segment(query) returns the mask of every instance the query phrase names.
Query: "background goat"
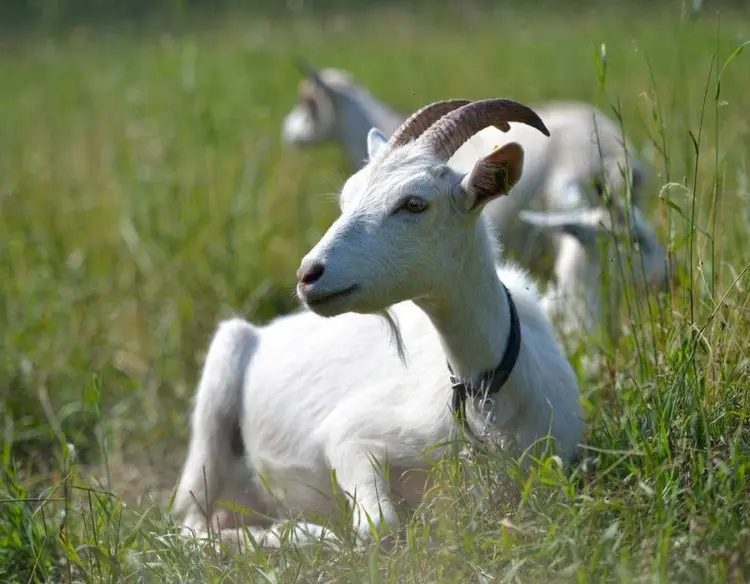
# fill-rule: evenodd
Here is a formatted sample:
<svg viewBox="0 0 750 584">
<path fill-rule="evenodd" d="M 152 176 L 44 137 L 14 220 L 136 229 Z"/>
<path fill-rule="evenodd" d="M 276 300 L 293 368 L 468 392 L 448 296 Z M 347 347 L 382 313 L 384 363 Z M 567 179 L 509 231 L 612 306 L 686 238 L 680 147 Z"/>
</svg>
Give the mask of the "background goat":
<svg viewBox="0 0 750 584">
<path fill-rule="evenodd" d="M 543 298 L 545 310 L 567 340 L 578 341 L 582 333 L 590 333 L 602 325 L 602 331 L 613 338 L 619 334 L 619 310 L 624 286 L 606 282 L 603 271 L 606 264 L 614 266 L 615 270 L 610 277 L 626 274 L 626 280 L 631 279 L 636 291 L 653 287 L 664 289 L 667 285 L 668 271 L 664 266 L 665 250 L 637 207 L 627 208 L 618 198 L 612 198 L 609 206 L 581 207 L 566 211 L 550 212 L 520 211 L 521 220 L 540 227 L 559 239 L 558 259 L 555 265 L 555 282 L 550 284 Z M 676 261 L 672 261 L 668 268 L 675 271 L 678 267 Z M 628 253 L 634 249 L 640 253 Z"/>
</svg>

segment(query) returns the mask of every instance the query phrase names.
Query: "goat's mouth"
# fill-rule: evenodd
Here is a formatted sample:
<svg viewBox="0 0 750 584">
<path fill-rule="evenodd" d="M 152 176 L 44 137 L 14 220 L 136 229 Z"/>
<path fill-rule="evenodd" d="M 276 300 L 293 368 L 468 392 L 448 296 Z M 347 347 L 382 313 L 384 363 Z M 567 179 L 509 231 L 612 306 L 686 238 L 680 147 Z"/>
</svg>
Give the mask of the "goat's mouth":
<svg viewBox="0 0 750 584">
<path fill-rule="evenodd" d="M 328 309 L 334 306 L 339 302 L 349 297 L 354 293 L 359 290 L 360 286 L 355 284 L 346 288 L 331 292 L 316 293 L 312 292 L 303 293 L 302 297 L 309 308 L 316 312 L 322 309 Z"/>
</svg>

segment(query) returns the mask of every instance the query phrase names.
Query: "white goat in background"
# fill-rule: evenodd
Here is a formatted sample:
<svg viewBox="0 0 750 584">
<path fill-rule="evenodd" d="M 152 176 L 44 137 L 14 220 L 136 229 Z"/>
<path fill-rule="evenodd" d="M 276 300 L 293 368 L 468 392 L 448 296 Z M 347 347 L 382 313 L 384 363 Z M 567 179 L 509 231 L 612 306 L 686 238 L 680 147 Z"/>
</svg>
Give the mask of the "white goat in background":
<svg viewBox="0 0 750 584">
<path fill-rule="evenodd" d="M 413 508 L 423 499 L 430 463 L 423 451 L 437 445 L 431 456 L 443 457 L 458 430 L 451 405 L 465 413 L 461 420 L 471 436 L 481 434 L 485 426 L 509 455 L 544 446 L 537 443 L 551 436 L 553 450 L 566 461 L 574 457 L 584 432 L 577 380 L 542 308 L 536 286 L 519 267 L 495 264 L 498 252 L 481 210 L 519 181 L 524 164 L 523 148 L 516 143 L 483 152 L 465 174 L 446 164 L 464 141 L 491 124 L 508 129 L 511 122 L 526 124 L 543 134 L 547 128 L 530 108 L 509 100 L 470 101 L 441 101 L 417 111 L 389 140 L 375 128 L 368 134 L 369 163 L 346 181 L 341 194 L 342 213 L 299 265 L 297 293 L 309 310 L 281 317 L 260 328 L 238 318 L 221 323 L 211 343 L 196 393 L 188 455 L 175 498 L 175 510 L 183 514 L 183 532 L 205 531 L 208 517 L 221 528 L 236 525 L 228 514 L 215 513 L 217 500 L 223 493 L 271 519 L 271 525 L 250 514 L 242 520 L 265 546 L 280 546 L 279 523 L 298 512 L 307 520 L 334 517 L 338 509 L 330 474 L 335 471 L 336 488 L 350 496 L 354 529 L 365 542 L 371 537 L 367 516 L 379 527 L 396 526 L 399 500 Z M 239 456 L 252 473 L 244 492 L 228 483 L 229 467 Z M 318 523 L 298 523 L 293 536 L 298 542 L 324 531 Z M 390 344 L 395 331 L 407 354 L 403 360 Z M 231 531 L 223 534 L 235 542 L 242 535 Z M 372 465 L 390 467 L 388 477 Z"/>
<path fill-rule="evenodd" d="M 516 141 L 525 151 L 525 169 L 520 181 L 513 187 L 511 195 L 489 203 L 484 211 L 494 229 L 502 235 L 502 247 L 537 277 L 549 278 L 549 259 L 554 265 L 553 274 L 559 277 L 568 264 L 582 265 L 587 256 L 581 248 L 577 254 L 569 245 L 565 256 L 560 256 L 559 239 L 550 229 L 542 229 L 537 222 L 519 221 L 519 211 L 526 209 L 541 212 L 567 211 L 575 207 L 600 205 L 603 191 L 624 202 L 629 181 L 633 206 L 641 206 L 651 175 L 649 168 L 635 153 L 622 133 L 617 123 L 589 104 L 573 102 L 551 102 L 533 107 L 550 131 L 549 139 L 526 126 L 518 124 L 505 134 L 496 128 L 487 128 L 475 135 L 455 153 L 448 164 L 457 169 L 467 171 L 478 157 L 489 148 Z M 373 126 L 388 136 L 405 116 L 394 111 L 352 80 L 350 74 L 328 68 L 319 73 L 310 64 L 300 64 L 306 76 L 300 87 L 301 98 L 284 120 L 283 140 L 291 144 L 306 145 L 335 140 L 343 147 L 354 169 L 365 163 L 367 134 Z M 663 246 L 656 245 L 640 249 L 644 264 L 654 267 L 647 277 L 634 280 L 639 289 L 663 291 L 666 287 L 668 269 L 677 265 L 668 263 Z M 644 218 L 637 226 L 645 238 L 656 241 L 656 234 Z"/>
<path fill-rule="evenodd" d="M 542 301 L 548 315 L 566 338 L 593 331 L 601 325 L 604 332 L 614 338 L 619 330 L 619 308 L 623 290 L 618 284 L 603 287 L 604 267 L 608 263 L 616 269 L 609 277 L 618 277 L 620 270 L 633 281 L 635 290 L 643 290 L 650 282 L 664 289 L 668 283 L 662 261 L 667 253 L 637 207 L 626 208 L 619 199 L 613 198 L 609 206 L 581 207 L 566 211 L 550 212 L 520 211 L 520 218 L 549 232 L 559 239 L 558 259 L 555 265 L 555 282 L 551 283 Z M 633 246 L 641 252 L 637 257 L 622 251 L 623 243 Z M 671 269 L 677 269 L 677 262 L 672 262 Z"/>
</svg>

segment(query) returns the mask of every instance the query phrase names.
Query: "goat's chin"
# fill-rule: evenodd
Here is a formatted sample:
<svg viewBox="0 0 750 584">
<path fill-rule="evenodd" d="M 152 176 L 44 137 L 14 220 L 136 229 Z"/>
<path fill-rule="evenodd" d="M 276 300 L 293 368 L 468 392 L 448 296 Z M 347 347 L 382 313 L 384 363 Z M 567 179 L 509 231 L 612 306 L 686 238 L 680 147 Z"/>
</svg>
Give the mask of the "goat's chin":
<svg viewBox="0 0 750 584">
<path fill-rule="evenodd" d="M 354 311 L 359 312 L 356 299 L 361 291 L 359 285 L 355 284 L 354 285 L 335 291 L 316 292 L 312 291 L 305 291 L 298 289 L 298 296 L 302 302 L 309 310 L 322 317 L 333 317 L 348 312 Z"/>
<path fill-rule="evenodd" d="M 346 306 L 346 302 L 339 300 L 337 301 L 331 301 L 324 304 L 311 304 L 304 302 L 304 304 L 308 310 L 322 317 L 328 318 L 338 316 L 349 311 Z"/>
<path fill-rule="evenodd" d="M 390 305 L 384 306 L 382 302 L 376 300 L 368 295 L 367 291 L 355 285 L 346 290 L 329 296 L 304 294 L 298 294 L 302 302 L 309 310 L 322 317 L 334 317 L 346 313 L 369 314 L 376 314 L 381 315 Z"/>
</svg>

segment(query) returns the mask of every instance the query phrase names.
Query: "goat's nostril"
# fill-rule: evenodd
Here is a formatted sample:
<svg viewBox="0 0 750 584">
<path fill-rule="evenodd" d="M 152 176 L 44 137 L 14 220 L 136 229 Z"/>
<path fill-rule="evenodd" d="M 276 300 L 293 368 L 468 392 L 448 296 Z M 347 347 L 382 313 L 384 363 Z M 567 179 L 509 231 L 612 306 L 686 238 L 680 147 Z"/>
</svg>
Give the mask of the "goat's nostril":
<svg viewBox="0 0 750 584">
<path fill-rule="evenodd" d="M 312 264 L 300 266 L 297 275 L 299 282 L 303 284 L 311 284 L 316 282 L 323 275 L 325 268 L 323 264 L 318 262 L 313 262 Z"/>
</svg>

